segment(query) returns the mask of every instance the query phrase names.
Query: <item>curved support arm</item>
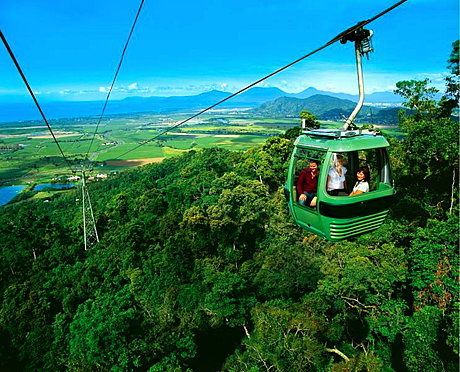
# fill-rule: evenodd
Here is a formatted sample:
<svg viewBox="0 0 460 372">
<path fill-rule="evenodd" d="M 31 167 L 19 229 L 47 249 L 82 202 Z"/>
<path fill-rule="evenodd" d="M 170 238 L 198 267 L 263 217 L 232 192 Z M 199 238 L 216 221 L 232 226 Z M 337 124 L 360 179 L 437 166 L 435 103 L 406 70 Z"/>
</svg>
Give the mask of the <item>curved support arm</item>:
<svg viewBox="0 0 460 372">
<path fill-rule="evenodd" d="M 355 108 L 349 117 L 346 121 L 343 127 L 344 130 L 348 130 L 353 123 L 353 121 L 361 109 L 363 105 L 364 101 L 364 85 L 362 68 L 361 55 L 359 48 L 359 42 L 355 41 L 355 47 L 356 61 L 358 81 L 359 93 L 359 100 Z"/>
</svg>

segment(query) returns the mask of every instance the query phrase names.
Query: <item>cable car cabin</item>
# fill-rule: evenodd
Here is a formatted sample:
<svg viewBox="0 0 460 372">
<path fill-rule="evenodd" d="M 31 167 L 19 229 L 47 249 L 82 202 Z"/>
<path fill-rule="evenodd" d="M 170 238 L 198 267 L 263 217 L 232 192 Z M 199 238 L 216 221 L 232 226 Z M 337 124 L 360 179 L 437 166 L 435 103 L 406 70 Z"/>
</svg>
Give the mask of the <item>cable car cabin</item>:
<svg viewBox="0 0 460 372">
<path fill-rule="evenodd" d="M 288 176 L 285 188 L 285 192 L 291 214 L 297 224 L 313 233 L 332 241 L 338 241 L 375 230 L 382 225 L 387 215 L 395 194 L 391 181 L 390 167 L 387 149 L 389 144 L 385 138 L 369 131 L 357 130 L 346 131 L 317 129 L 304 132 L 295 142 L 295 149 L 291 158 Z M 299 194 L 303 192 L 298 186 L 299 176 L 302 170 L 310 166 L 315 167 L 315 162 L 318 168 L 316 200 L 308 199 L 302 202 Z M 349 196 L 357 182 L 357 173 L 363 165 L 369 169 L 369 178 L 363 192 L 358 195 Z M 338 169 L 341 174 L 343 190 L 331 190 L 328 186 L 333 186 L 332 176 Z M 307 204 L 312 200 L 311 206 Z"/>
<path fill-rule="evenodd" d="M 342 130 L 327 130 L 323 129 L 306 130 L 306 120 L 302 121 L 303 135 L 297 138 L 289 169 L 288 177 L 285 187 L 285 192 L 291 214 L 298 225 L 316 234 L 332 241 L 338 241 L 375 230 L 383 224 L 395 195 L 395 191 L 392 187 L 389 160 L 387 149 L 389 145 L 385 138 L 367 130 L 349 130 L 355 127 L 353 121 L 364 104 L 364 86 L 361 57 L 373 51 L 370 40 L 374 32 L 360 28 L 343 36 L 340 42 L 354 41 L 359 93 L 359 99 L 355 108 L 346 121 Z"/>
</svg>

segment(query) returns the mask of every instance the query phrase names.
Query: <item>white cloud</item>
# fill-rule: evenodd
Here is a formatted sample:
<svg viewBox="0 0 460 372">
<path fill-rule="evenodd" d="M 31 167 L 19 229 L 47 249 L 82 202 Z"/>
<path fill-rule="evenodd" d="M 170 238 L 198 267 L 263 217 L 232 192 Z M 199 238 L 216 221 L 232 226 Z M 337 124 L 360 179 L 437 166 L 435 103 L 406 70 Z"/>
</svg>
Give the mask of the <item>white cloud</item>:
<svg viewBox="0 0 460 372">
<path fill-rule="evenodd" d="M 138 90 L 138 83 L 136 82 L 134 83 L 133 83 L 129 85 L 128 86 L 128 90 Z"/>
<path fill-rule="evenodd" d="M 434 84 L 439 83 L 443 83 L 444 81 L 445 75 L 441 73 L 420 73 L 416 75 L 416 78 L 422 80 L 427 78 Z"/>
<path fill-rule="evenodd" d="M 111 89 L 111 86 L 104 87 L 100 86 L 102 87 L 99 87 L 99 92 L 106 93 Z"/>
<path fill-rule="evenodd" d="M 194 95 L 214 90 L 237 91 L 240 87 L 236 87 L 227 83 L 206 83 L 200 84 L 198 82 L 194 83 L 167 85 L 157 85 L 153 87 L 149 88 L 149 94 L 152 95 L 168 96 L 181 95 Z"/>
</svg>

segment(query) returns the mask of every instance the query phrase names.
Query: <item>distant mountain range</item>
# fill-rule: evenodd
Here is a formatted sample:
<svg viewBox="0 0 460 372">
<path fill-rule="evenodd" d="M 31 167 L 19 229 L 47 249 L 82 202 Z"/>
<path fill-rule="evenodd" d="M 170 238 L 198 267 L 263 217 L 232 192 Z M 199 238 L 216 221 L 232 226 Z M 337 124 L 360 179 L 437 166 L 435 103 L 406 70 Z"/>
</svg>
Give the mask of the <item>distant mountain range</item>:
<svg viewBox="0 0 460 372">
<path fill-rule="evenodd" d="M 278 88 L 269 88 L 255 87 L 223 103 L 220 107 L 256 107 L 272 101 L 274 105 L 280 108 L 268 110 L 289 111 L 288 107 L 281 110 L 280 105 L 296 106 L 295 101 L 276 101 L 281 98 L 298 99 L 305 99 L 315 97 L 309 103 L 315 105 L 317 113 L 332 110 L 348 110 L 358 100 L 358 96 L 349 94 L 321 91 L 311 87 L 299 93 L 294 94 L 285 92 Z M 130 97 L 120 100 L 110 100 L 104 115 L 137 113 L 142 112 L 151 112 L 155 113 L 166 112 L 174 112 L 195 109 L 201 109 L 211 105 L 229 96 L 232 93 L 214 90 L 191 96 L 151 97 Z M 100 115 L 103 105 L 103 101 L 42 101 L 41 105 L 47 118 L 51 119 L 96 116 Z M 40 120 L 41 117 L 32 102 L 27 103 L 16 102 L 12 103 L 0 103 L 0 122 L 32 120 Z M 379 92 L 366 95 L 366 102 L 373 104 L 386 104 L 395 105 L 401 102 L 401 98 L 390 92 Z M 328 96 L 335 99 L 334 101 L 318 97 Z M 261 107 L 259 112 L 268 109 Z"/>
<path fill-rule="evenodd" d="M 316 94 L 304 99 L 289 97 L 281 97 L 273 101 L 267 102 L 249 111 L 255 115 L 271 117 L 298 117 L 300 112 L 304 110 L 311 112 L 321 120 L 341 120 L 346 117 L 348 117 L 356 106 L 356 102 L 327 95 Z M 397 114 L 401 107 L 383 108 L 374 107 L 364 105 L 356 119 L 357 122 L 361 121 L 370 122 L 376 124 L 394 124 L 398 122 L 398 118 Z"/>
<path fill-rule="evenodd" d="M 376 92 L 369 94 L 365 95 L 365 102 L 369 104 L 379 104 L 396 105 L 400 105 L 403 101 L 402 97 L 395 94 L 391 91 L 387 91 L 385 92 Z M 291 94 L 290 97 L 299 98 L 307 98 L 318 94 L 322 95 L 326 95 L 355 102 L 357 102 L 359 98 L 359 95 L 354 95 L 343 93 L 337 93 L 325 91 L 317 90 L 316 88 L 310 87 L 299 93 L 295 94 Z"/>
</svg>

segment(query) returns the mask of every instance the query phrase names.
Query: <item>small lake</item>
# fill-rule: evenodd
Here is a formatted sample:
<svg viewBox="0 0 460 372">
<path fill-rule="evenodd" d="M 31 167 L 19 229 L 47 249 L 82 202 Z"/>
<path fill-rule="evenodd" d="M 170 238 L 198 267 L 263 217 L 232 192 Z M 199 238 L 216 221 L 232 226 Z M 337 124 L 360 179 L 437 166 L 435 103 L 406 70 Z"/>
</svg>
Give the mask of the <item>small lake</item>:
<svg viewBox="0 0 460 372">
<path fill-rule="evenodd" d="M 0 206 L 7 204 L 14 197 L 26 187 L 24 186 L 3 186 L 5 187 L 0 187 Z"/>
<path fill-rule="evenodd" d="M 48 188 L 61 189 L 65 189 L 74 187 L 74 185 L 72 184 L 42 184 L 34 187 L 33 191 L 39 191 Z"/>
</svg>

